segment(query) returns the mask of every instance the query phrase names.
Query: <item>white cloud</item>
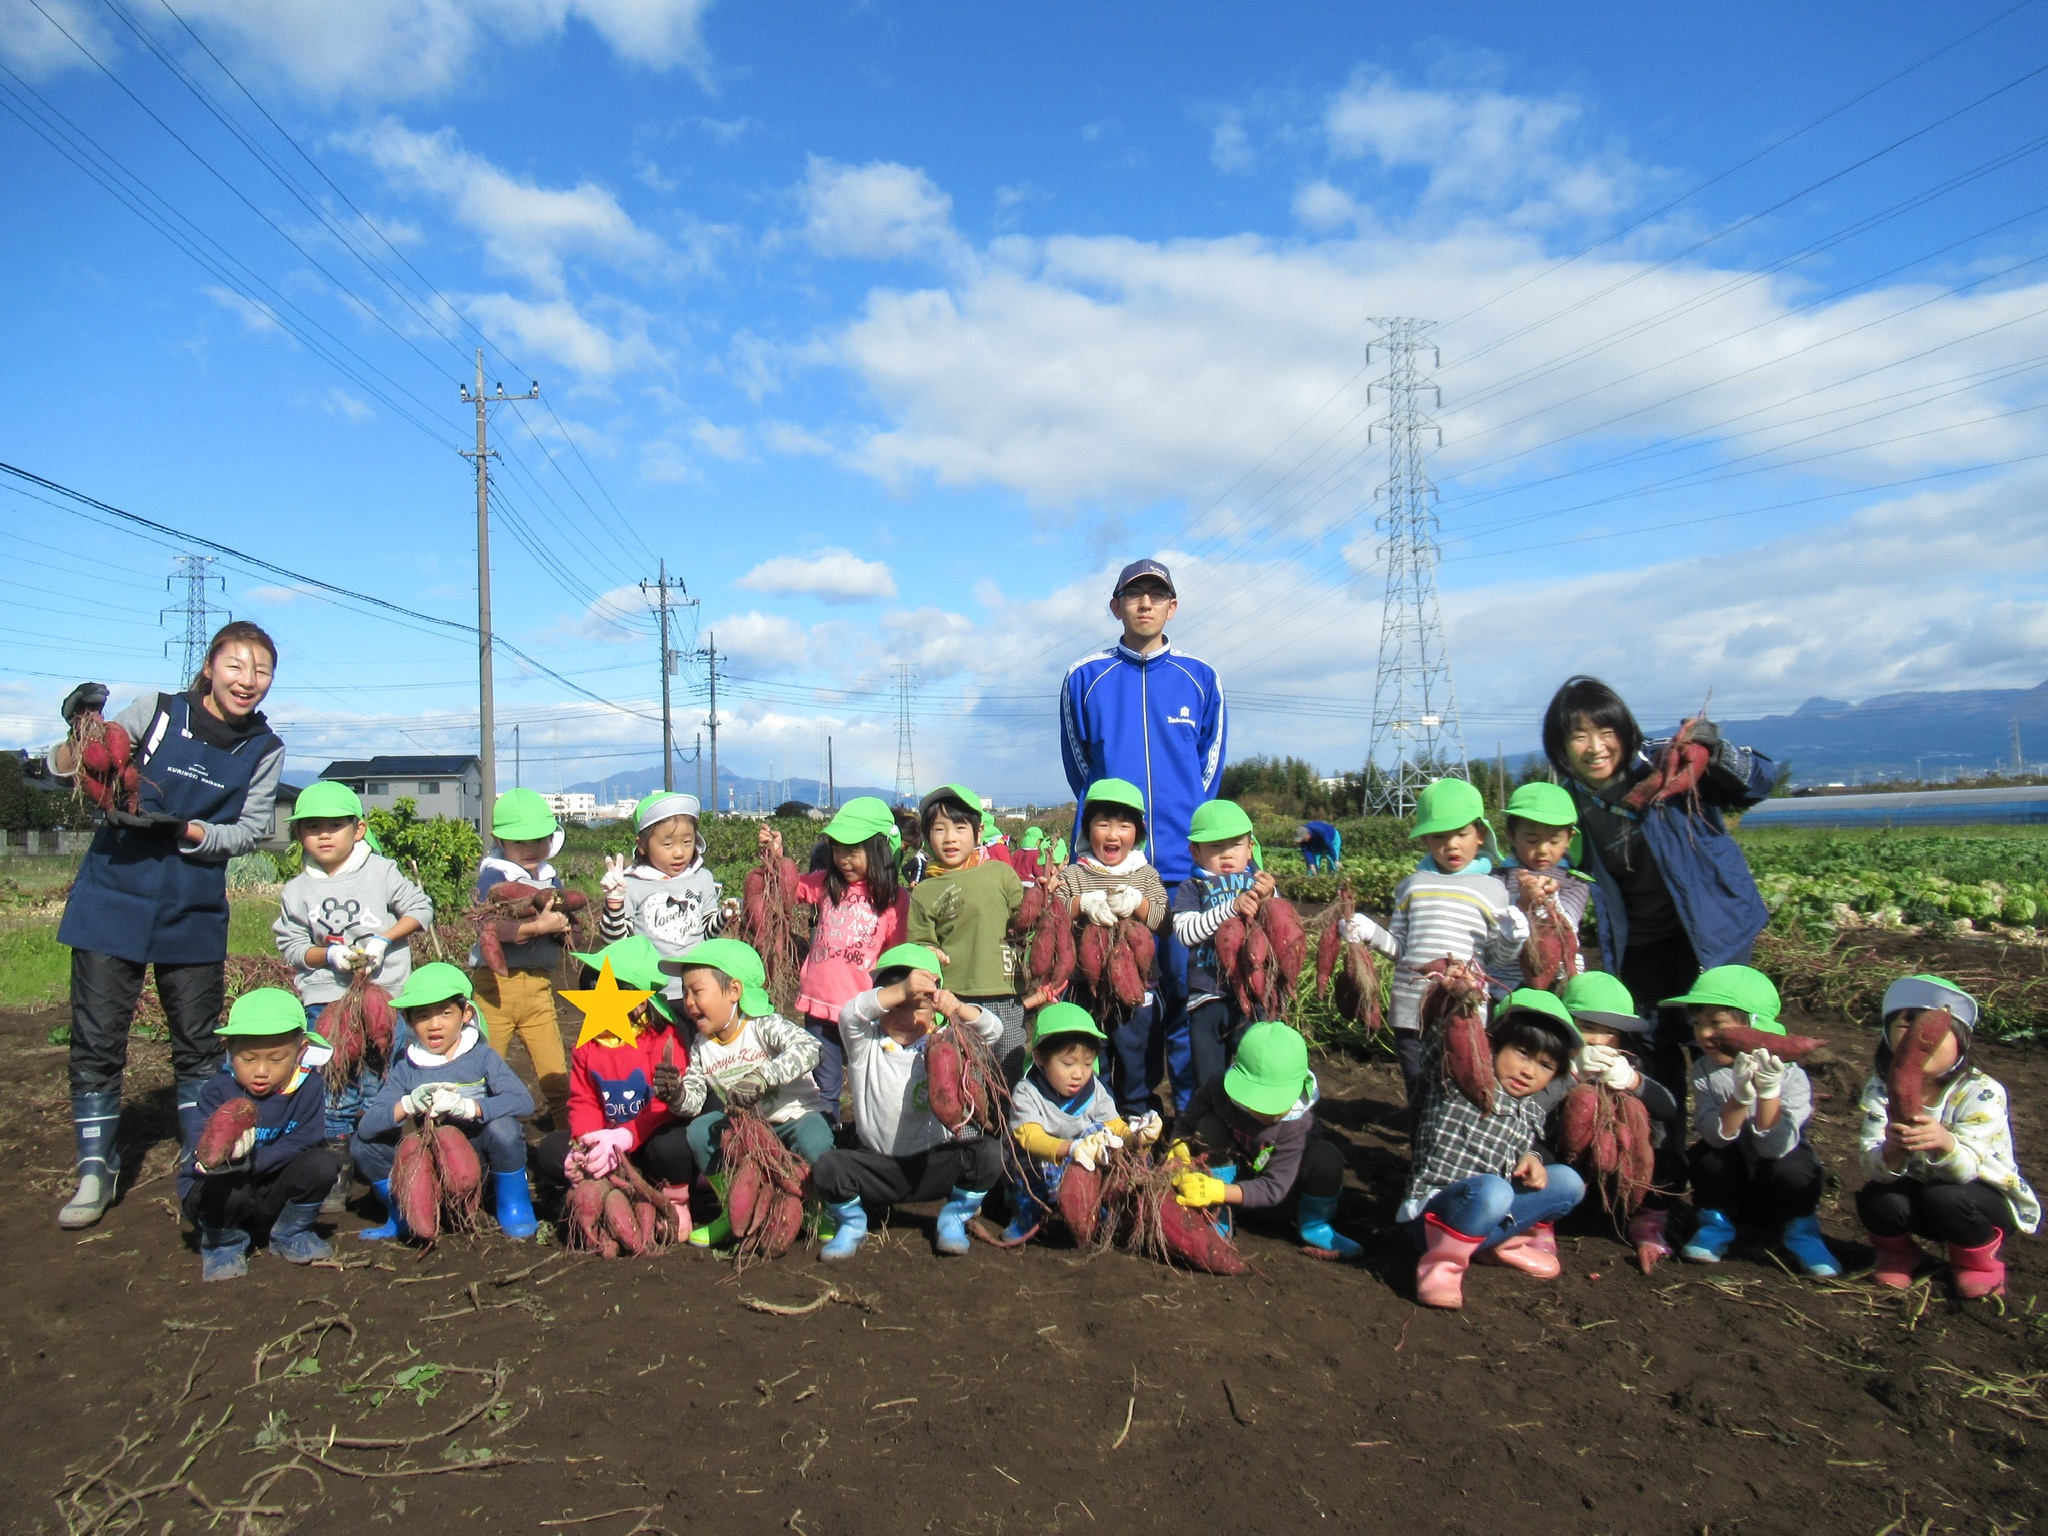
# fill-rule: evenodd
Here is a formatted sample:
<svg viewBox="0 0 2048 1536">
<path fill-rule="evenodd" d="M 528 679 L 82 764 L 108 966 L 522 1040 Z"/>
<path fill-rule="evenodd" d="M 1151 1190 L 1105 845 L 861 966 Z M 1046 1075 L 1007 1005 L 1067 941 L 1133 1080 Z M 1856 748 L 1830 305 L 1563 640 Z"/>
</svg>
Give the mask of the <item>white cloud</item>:
<svg viewBox="0 0 2048 1536">
<path fill-rule="evenodd" d="M 658 361 L 660 354 L 646 335 L 644 316 L 629 308 L 614 305 L 620 322 L 617 330 L 607 330 L 570 299 L 557 298 L 534 302 L 503 293 L 471 295 L 464 306 L 482 325 L 528 357 L 551 359 L 592 377 L 608 378 L 630 367 Z"/>
<path fill-rule="evenodd" d="M 1256 159 L 1243 123 L 1242 114 L 1234 109 L 1221 114 L 1212 129 L 1211 162 L 1218 171 L 1228 175 L 1250 170 Z"/>
<path fill-rule="evenodd" d="M 691 429 L 691 438 L 702 448 L 716 457 L 728 460 L 744 459 L 748 453 L 748 435 L 743 428 L 718 425 L 708 420 L 699 419 Z"/>
<path fill-rule="evenodd" d="M 813 155 L 797 195 L 805 216 L 805 237 L 821 254 L 879 259 L 949 254 L 958 242 L 951 226 L 951 198 L 939 190 L 922 170 L 888 161 L 851 166 Z"/>
<path fill-rule="evenodd" d="M 753 611 L 724 616 L 703 626 L 714 635 L 722 656 L 729 656 L 737 667 L 779 671 L 802 667 L 813 660 L 811 638 L 801 625 L 784 616 Z"/>
<path fill-rule="evenodd" d="M 352 424 L 360 424 L 373 418 L 375 413 L 369 405 L 341 387 L 333 385 L 323 397 L 323 408 L 331 414 L 339 415 Z"/>
<path fill-rule="evenodd" d="M 246 298 L 240 293 L 219 285 L 205 284 L 201 290 L 219 306 L 239 319 L 247 331 L 260 334 L 273 334 L 283 338 L 286 334 L 268 304 Z"/>
<path fill-rule="evenodd" d="M 1298 189 L 1292 202 L 1293 215 L 1306 226 L 1319 232 L 1326 232 L 1360 220 L 1361 208 L 1352 196 L 1326 179 L 1318 179 Z"/>
<path fill-rule="evenodd" d="M 28 74 L 39 77 L 70 68 L 91 67 L 78 44 L 105 60 L 115 51 L 115 40 L 97 10 L 78 0 L 43 0 L 43 9 L 51 14 L 48 18 L 26 3 L 0 7 L 0 55 Z M 67 40 L 65 31 L 78 41 Z"/>
<path fill-rule="evenodd" d="M 891 569 L 885 563 L 863 559 L 842 548 L 828 548 L 809 556 L 780 556 L 761 563 L 732 583 L 737 588 L 775 595 L 810 595 L 835 604 L 894 599 L 898 589 Z"/>
</svg>

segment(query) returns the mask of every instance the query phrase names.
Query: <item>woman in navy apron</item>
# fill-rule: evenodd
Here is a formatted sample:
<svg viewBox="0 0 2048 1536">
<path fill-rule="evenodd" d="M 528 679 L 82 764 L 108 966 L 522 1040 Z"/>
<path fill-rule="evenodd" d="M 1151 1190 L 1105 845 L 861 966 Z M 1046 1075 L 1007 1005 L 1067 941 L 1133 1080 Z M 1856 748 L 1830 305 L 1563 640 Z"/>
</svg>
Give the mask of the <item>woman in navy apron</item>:
<svg viewBox="0 0 2048 1536">
<path fill-rule="evenodd" d="M 200 674 L 185 693 L 146 695 L 114 718 L 131 736 L 142 777 L 138 812 L 109 812 L 77 873 L 60 927 L 58 940 L 72 949 L 70 1074 L 79 1184 L 57 1220 L 72 1230 L 93 1225 L 112 1201 L 120 1168 L 116 1140 L 129 1030 L 149 967 L 169 1022 L 180 1134 L 186 1150 L 197 1142 L 197 1092 L 222 1062 L 215 1031 L 223 1002 L 229 919 L 225 866 L 266 834 L 286 751 L 258 709 L 272 684 L 277 648 L 265 631 L 251 623 L 235 621 L 215 634 Z M 81 711 L 102 709 L 109 690 L 90 682 L 73 690 L 62 706 L 68 727 Z M 51 772 L 68 778 L 76 769 L 76 743 L 69 738 L 48 754 Z"/>
</svg>

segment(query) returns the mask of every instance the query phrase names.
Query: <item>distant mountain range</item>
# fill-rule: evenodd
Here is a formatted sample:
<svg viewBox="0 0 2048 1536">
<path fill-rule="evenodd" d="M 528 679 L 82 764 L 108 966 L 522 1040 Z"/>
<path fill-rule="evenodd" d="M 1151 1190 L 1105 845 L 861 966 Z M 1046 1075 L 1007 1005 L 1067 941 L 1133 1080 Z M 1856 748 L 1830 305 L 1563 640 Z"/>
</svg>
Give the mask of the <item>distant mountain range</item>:
<svg viewBox="0 0 2048 1536">
<path fill-rule="evenodd" d="M 822 807 L 826 796 L 826 784 L 815 778 L 762 779 L 743 777 L 722 768 L 719 773 L 719 809 L 770 809 L 791 799 Z M 636 799 L 661 787 L 662 772 L 659 765 L 566 785 L 566 791 L 596 794 L 601 804 L 623 799 Z M 836 805 L 864 795 L 892 799 L 892 789 L 841 783 L 833 786 Z M 675 787 L 681 791 L 701 795 L 696 764 L 679 764 L 675 771 Z"/>
<path fill-rule="evenodd" d="M 2032 689 L 1964 690 L 1880 695 L 1855 704 L 1823 697 L 1809 699 L 1791 714 L 1719 723 L 1726 736 L 1791 766 L 1798 785 L 1905 778 L 1931 780 L 2015 771 L 2022 765 L 2014 760 L 2014 724 L 2017 720 L 2022 759 L 2032 765 L 2048 764 L 2048 681 Z"/>
</svg>

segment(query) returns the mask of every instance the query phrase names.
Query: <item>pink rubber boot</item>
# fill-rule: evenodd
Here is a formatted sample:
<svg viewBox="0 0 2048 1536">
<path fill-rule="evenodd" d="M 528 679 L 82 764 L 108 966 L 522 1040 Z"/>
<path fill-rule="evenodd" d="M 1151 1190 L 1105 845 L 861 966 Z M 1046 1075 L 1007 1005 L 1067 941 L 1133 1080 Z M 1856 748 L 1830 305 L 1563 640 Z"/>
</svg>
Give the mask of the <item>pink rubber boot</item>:
<svg viewBox="0 0 2048 1536">
<path fill-rule="evenodd" d="M 1481 1238 L 1464 1236 L 1431 1214 L 1425 1216 L 1425 1249 L 1417 1263 L 1416 1280 L 1417 1301 L 1423 1305 L 1447 1309 L 1462 1308 L 1462 1278 L 1481 1242 Z"/>
<path fill-rule="evenodd" d="M 1917 1263 L 1923 1254 L 1910 1234 L 1891 1236 L 1870 1234 L 1875 1256 L 1871 1272 L 1871 1279 L 1880 1286 L 1893 1289 L 1906 1289 L 1911 1285 Z"/>
<path fill-rule="evenodd" d="M 1965 1248 L 1955 1244 L 1948 1244 L 1948 1253 L 1957 1294 L 1961 1299 L 1973 1301 L 2003 1293 L 2006 1277 L 2005 1266 L 1999 1256 L 2003 1235 L 1994 1237 L 1988 1244 L 1973 1248 Z"/>
<path fill-rule="evenodd" d="M 1477 1256 L 1479 1262 L 1493 1263 L 1517 1269 L 1538 1279 L 1555 1279 L 1561 1274 L 1561 1265 L 1557 1252 L 1552 1223 L 1538 1224 L 1483 1251 Z"/>
</svg>

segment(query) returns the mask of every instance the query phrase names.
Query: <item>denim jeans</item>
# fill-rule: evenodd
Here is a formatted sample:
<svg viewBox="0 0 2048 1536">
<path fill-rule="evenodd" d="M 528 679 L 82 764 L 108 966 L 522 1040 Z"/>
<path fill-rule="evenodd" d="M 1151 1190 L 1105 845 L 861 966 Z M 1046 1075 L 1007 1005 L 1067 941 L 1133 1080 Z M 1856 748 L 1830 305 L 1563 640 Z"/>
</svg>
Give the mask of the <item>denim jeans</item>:
<svg viewBox="0 0 2048 1536">
<path fill-rule="evenodd" d="M 1545 1164 L 1546 1184 L 1542 1190 L 1520 1188 L 1498 1175 L 1475 1175 L 1436 1193 L 1423 1210 L 1463 1236 L 1485 1238 L 1482 1247 L 1487 1249 L 1540 1223 L 1555 1221 L 1577 1206 L 1586 1193 L 1582 1178 L 1567 1165 Z M 1419 1219 L 1411 1224 L 1418 1239 L 1422 1234 L 1422 1223 Z"/>
</svg>

